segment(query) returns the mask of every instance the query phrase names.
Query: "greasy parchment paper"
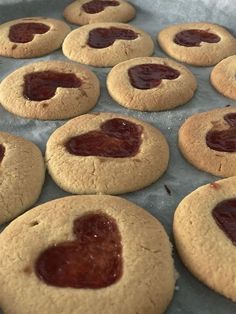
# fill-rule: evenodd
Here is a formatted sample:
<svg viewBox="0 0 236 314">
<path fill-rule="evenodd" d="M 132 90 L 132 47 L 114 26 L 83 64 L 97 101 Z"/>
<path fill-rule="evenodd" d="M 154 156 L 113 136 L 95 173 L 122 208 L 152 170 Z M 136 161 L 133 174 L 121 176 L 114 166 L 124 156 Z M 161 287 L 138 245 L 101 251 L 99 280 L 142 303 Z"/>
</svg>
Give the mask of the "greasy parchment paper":
<svg viewBox="0 0 236 314">
<path fill-rule="evenodd" d="M 223 107 L 228 104 L 236 103 L 218 94 L 209 83 L 209 75 L 212 68 L 200 68 L 188 66 L 198 79 L 198 89 L 193 99 L 187 104 L 174 110 L 157 113 L 143 113 L 125 109 L 114 102 L 108 94 L 105 85 L 106 79 L 109 69 L 90 68 L 99 76 L 101 84 L 101 97 L 94 111 L 109 111 L 127 114 L 144 120 L 159 128 L 167 138 L 170 146 L 171 157 L 168 170 L 158 182 L 140 191 L 123 195 L 124 197 L 146 209 L 163 223 L 172 241 L 172 224 L 173 214 L 179 202 L 189 193 L 201 185 L 215 180 L 216 178 L 203 172 L 199 171 L 186 162 L 177 148 L 177 135 L 179 127 L 187 117 L 195 113 L 218 107 Z M 206 21 L 218 23 L 224 25 L 236 36 L 236 22 L 235 18 L 236 6 L 236 0 L 130 0 L 137 7 L 137 17 L 130 23 L 138 26 L 151 34 L 155 42 L 156 33 L 164 27 L 174 23 L 194 21 Z M 230 314 L 236 313 L 236 304 L 215 293 L 203 285 L 188 272 L 174 251 L 175 264 L 179 275 L 174 298 L 167 312 L 169 314 L 181 313 L 186 314 Z M 62 19 L 62 11 L 71 0 L 0 0 L 0 23 L 17 18 L 29 16 L 42 16 L 53 17 Z M 0 106 L 0 130 L 10 132 L 24 137 L 36 143 L 44 153 L 47 139 L 56 128 L 65 123 L 65 121 L 39 121 L 23 119 L 9 113 Z M 29 63 L 40 60 L 59 59 L 66 60 L 60 49 L 49 56 L 26 60 L 17 60 L 0 57 L 0 80 L 17 68 Z M 55 185 L 48 175 L 41 196 L 37 204 L 68 195 L 68 194 Z M 155 56 L 166 56 L 156 44 Z M 171 191 L 171 196 L 167 192 L 163 184 L 168 186 Z"/>
</svg>

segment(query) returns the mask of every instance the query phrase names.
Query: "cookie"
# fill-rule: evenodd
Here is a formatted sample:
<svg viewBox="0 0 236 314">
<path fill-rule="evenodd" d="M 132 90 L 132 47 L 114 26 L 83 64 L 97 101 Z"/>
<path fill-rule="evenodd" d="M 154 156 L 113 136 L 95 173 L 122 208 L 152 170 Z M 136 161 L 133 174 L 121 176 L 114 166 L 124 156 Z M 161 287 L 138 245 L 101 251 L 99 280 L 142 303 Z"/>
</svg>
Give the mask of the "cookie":
<svg viewBox="0 0 236 314">
<path fill-rule="evenodd" d="M 211 73 L 210 79 L 212 84 L 218 92 L 219 92 L 225 96 L 230 98 L 236 100 L 236 85 L 235 81 L 236 71 L 236 56 L 234 55 L 223 60 L 218 64 L 215 66 Z"/>
<path fill-rule="evenodd" d="M 128 116 L 111 113 L 91 113 L 72 119 L 54 132 L 50 137 L 47 143 L 46 152 L 46 161 L 48 170 L 53 179 L 62 189 L 75 194 L 119 194 L 134 191 L 149 185 L 158 179 L 164 172 L 168 166 L 169 152 L 168 145 L 163 135 L 159 130 L 140 120 Z"/>
<path fill-rule="evenodd" d="M 20 137 L 9 134 L 10 133 L 0 132 L 0 208 L 0 224 L 1 224 L 12 219 L 34 204 L 40 195 L 44 179 L 45 170 L 44 161 L 41 153 L 37 146 L 31 142 Z"/>
<path fill-rule="evenodd" d="M 134 7 L 129 3 L 123 0 L 102 0 L 104 1 L 96 0 L 77 0 L 68 5 L 65 9 L 63 14 L 66 20 L 74 24 L 82 25 L 101 22 L 127 22 L 135 17 L 136 11 Z"/>
<path fill-rule="evenodd" d="M 3 56 L 15 58 L 31 58 L 41 56 L 48 54 L 57 49 L 61 47 L 63 41 L 66 36 L 70 31 L 70 27 L 62 21 L 50 18 L 38 17 L 29 17 L 10 21 L 1 25 L 0 26 L 0 55 Z"/>
<path fill-rule="evenodd" d="M 121 105 L 130 109 L 134 109 L 142 111 L 157 111 L 171 109 L 184 104 L 192 98 L 197 87 L 197 83 L 193 74 L 184 66 L 166 58 L 148 57 L 144 58 L 137 58 L 123 62 L 115 66 L 110 72 L 107 79 L 107 86 L 109 93 L 113 99 Z"/>
<path fill-rule="evenodd" d="M 236 40 L 228 31 L 219 25 L 203 22 L 197 23 L 187 23 L 172 25 L 160 31 L 157 37 L 160 46 L 168 55 L 182 62 L 198 66 L 210 66 L 216 64 L 228 56 L 236 54 Z"/>
<path fill-rule="evenodd" d="M 80 115 L 87 112 L 94 107 L 98 99 L 100 92 L 99 82 L 96 76 L 87 67 L 70 62 L 50 60 L 36 63 L 29 64 L 18 69 L 6 77 L 0 84 L 0 102 L 5 109 L 19 116 L 27 118 L 48 120 L 59 119 L 64 119 Z"/>
<path fill-rule="evenodd" d="M 181 127 L 179 131 L 179 148 L 186 159 L 192 164 L 199 169 L 210 173 L 217 176 L 224 177 L 236 176 L 236 154 L 235 156 L 236 148 L 236 107 L 225 107 L 193 115 L 187 119 L 185 123 Z"/>
<path fill-rule="evenodd" d="M 123 61 L 137 57 L 152 55 L 154 48 L 154 44 L 150 36 L 145 32 L 131 25 L 120 23 L 96 23 L 94 24 L 86 25 L 72 31 L 66 38 L 62 47 L 65 56 L 74 61 L 99 67 L 108 67 L 113 66 Z"/>
<path fill-rule="evenodd" d="M 1 286 L 0 297 L 1 303 L 4 313 L 14 313 L 21 314 L 30 313 L 39 314 L 59 313 L 68 314 L 117 314 L 121 313 L 160 314 L 164 312 L 172 297 L 175 283 L 173 261 L 171 255 L 171 245 L 164 229 L 157 219 L 141 208 L 121 198 L 109 196 L 72 196 L 52 201 L 37 207 L 18 218 L 7 227 L 0 236 L 0 282 Z"/>
<path fill-rule="evenodd" d="M 173 227 L 175 241 L 180 257 L 186 266 L 198 279 L 217 292 L 236 302 L 235 278 L 236 276 L 236 232 L 236 177 L 232 177 L 202 186 L 184 198 L 175 211 Z"/>
</svg>

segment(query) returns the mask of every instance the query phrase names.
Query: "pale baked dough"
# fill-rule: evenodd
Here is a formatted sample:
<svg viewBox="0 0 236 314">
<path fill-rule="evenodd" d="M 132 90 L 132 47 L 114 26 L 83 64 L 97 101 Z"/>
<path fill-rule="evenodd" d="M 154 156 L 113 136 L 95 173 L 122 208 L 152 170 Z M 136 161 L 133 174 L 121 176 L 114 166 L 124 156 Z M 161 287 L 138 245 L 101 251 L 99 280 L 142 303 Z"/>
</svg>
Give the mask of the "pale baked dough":
<svg viewBox="0 0 236 314">
<path fill-rule="evenodd" d="M 48 120 L 65 119 L 80 115 L 87 112 L 95 106 L 100 94 L 100 85 L 96 75 L 85 66 L 70 62 L 50 60 L 29 64 L 18 69 L 6 77 L 0 84 L 0 101 L 3 107 L 10 112 L 19 116 L 26 118 Z M 42 71 L 53 71 L 61 73 L 74 73 L 82 82 L 82 86 L 75 88 L 57 88 L 55 94 L 52 98 L 40 101 L 33 101 L 25 98 L 23 94 L 24 88 L 24 76 L 27 74 Z"/>
<path fill-rule="evenodd" d="M 230 98 L 236 100 L 236 79 L 235 81 L 236 73 L 236 55 L 234 55 L 223 60 L 213 68 L 210 78 L 212 84 L 216 89 L 219 92 L 225 96 Z"/>
<path fill-rule="evenodd" d="M 236 302 L 236 291 L 235 287 L 236 269 L 236 247 L 217 224 L 211 212 L 217 204 L 227 199 L 236 198 L 236 177 L 226 179 L 221 180 L 214 183 L 205 185 L 199 188 L 184 198 L 175 211 L 173 227 L 175 241 L 180 257 L 186 266 L 198 279 L 217 292 Z"/>
<path fill-rule="evenodd" d="M 77 0 L 68 5 L 65 9 L 63 13 L 65 19 L 71 23 L 75 24 L 82 25 L 101 22 L 127 22 L 135 17 L 136 13 L 135 7 L 126 1 L 122 0 L 116 0 L 120 3 L 119 6 L 110 6 L 106 7 L 103 11 L 93 14 L 86 13 L 83 9 L 82 5 L 91 1 L 92 0 Z"/>
<path fill-rule="evenodd" d="M 5 314 L 24 314 L 28 313 L 41 314 L 53 314 L 57 313 L 70 314 L 118 314 L 122 313 L 133 314 L 160 314 L 164 312 L 173 296 L 175 280 L 173 261 L 171 254 L 171 245 L 163 226 L 152 216 L 148 212 L 128 201 L 117 197 L 105 196 L 71 196 L 52 201 L 35 208 L 15 220 L 0 235 L 0 283 L 1 287 L 0 294 L 0 303 Z M 89 212 L 101 212 L 107 214 L 115 219 L 121 235 L 123 250 L 122 254 L 123 262 L 123 275 L 116 283 L 102 289 L 90 289 L 60 288 L 53 286 L 49 286 L 39 279 L 35 273 L 34 268 L 35 261 L 41 252 L 50 246 L 58 243 L 74 239 L 73 230 L 73 221 L 80 216 Z"/>
<path fill-rule="evenodd" d="M 29 17 L 10 21 L 1 25 L 0 26 L 0 55 L 3 56 L 15 58 L 30 58 L 42 56 L 48 54 L 61 47 L 63 41 L 66 36 L 70 31 L 70 27 L 64 22 L 60 20 L 50 18 L 40 17 Z M 8 36 L 10 27 L 13 25 L 19 23 L 42 23 L 50 27 L 49 31 L 43 34 L 35 34 L 33 40 L 29 42 L 25 43 L 16 43 L 11 41 Z"/>
<path fill-rule="evenodd" d="M 162 49 L 170 56 L 174 58 L 179 61 L 198 66 L 209 66 L 214 65 L 223 59 L 231 55 L 236 54 L 236 39 L 225 29 L 221 26 L 205 22 L 200 22 L 198 23 L 187 23 L 172 25 L 165 28 L 159 32 L 157 36 L 158 42 Z M 218 43 L 213 43 L 201 42 L 200 47 L 188 47 L 179 45 L 174 42 L 174 38 L 176 34 L 182 31 L 191 29 L 198 29 L 208 31 L 218 35 L 221 39 Z"/>
<path fill-rule="evenodd" d="M 167 58 L 147 57 L 145 58 L 137 58 L 123 62 L 112 68 L 107 78 L 107 86 L 109 93 L 113 99 L 121 105 L 130 109 L 134 109 L 142 111 L 158 111 L 171 109 L 184 104 L 192 98 L 197 87 L 197 82 L 195 77 L 186 67 Z M 132 86 L 129 79 L 128 70 L 133 67 L 140 64 L 159 64 L 168 66 L 180 72 L 180 76 L 173 80 L 164 79 L 159 86 L 149 89 L 139 89 Z"/>
<path fill-rule="evenodd" d="M 44 182 L 45 170 L 44 161 L 41 152 L 37 146 L 31 142 L 23 138 L 3 132 L 0 132 L 0 143 L 5 149 L 5 153 L 0 165 L 0 224 L 12 219 L 34 204 L 38 198 L 41 192 L 42 186 Z"/>
<path fill-rule="evenodd" d="M 195 114 L 187 119 L 181 127 L 179 131 L 179 148 L 186 159 L 192 164 L 199 169 L 220 177 L 228 177 L 236 175 L 236 154 L 232 153 L 213 150 L 206 145 L 206 136 L 208 132 L 214 128 L 214 130 L 223 130 L 229 128 L 229 124 L 224 120 L 224 116 L 230 113 L 236 113 L 236 107 L 230 106 L 231 107 L 219 108 L 206 112 Z"/>
<path fill-rule="evenodd" d="M 72 31 L 66 38 L 64 42 L 62 47 L 64 55 L 70 59 L 82 63 L 87 64 L 98 67 L 108 67 L 113 66 L 123 61 L 137 57 L 141 57 L 148 56 L 152 55 L 154 50 L 154 44 L 149 34 L 134 26 L 128 24 L 118 23 L 97 23 L 93 24 L 86 25 Z M 109 28 L 113 27 L 125 29 L 129 29 L 139 34 L 137 38 L 133 40 L 116 40 L 111 46 L 104 48 L 99 49 L 90 47 L 87 43 L 89 32 L 94 29 L 99 28 Z"/>
<path fill-rule="evenodd" d="M 71 193 L 78 194 L 119 194 L 137 190 L 149 185 L 158 179 L 165 171 L 167 167 L 169 158 L 169 149 L 165 138 L 158 129 L 140 120 L 128 116 L 111 113 L 91 113 L 72 119 L 54 132 L 50 137 L 47 143 L 45 157 L 48 170 L 54 181 L 63 189 Z M 134 157 L 119 158 L 88 156 L 78 156 L 70 154 L 65 147 L 65 143 L 72 137 L 94 130 L 100 129 L 100 125 L 105 121 L 114 118 L 121 118 L 134 123 L 143 127 L 142 142 L 138 153 Z"/>
</svg>

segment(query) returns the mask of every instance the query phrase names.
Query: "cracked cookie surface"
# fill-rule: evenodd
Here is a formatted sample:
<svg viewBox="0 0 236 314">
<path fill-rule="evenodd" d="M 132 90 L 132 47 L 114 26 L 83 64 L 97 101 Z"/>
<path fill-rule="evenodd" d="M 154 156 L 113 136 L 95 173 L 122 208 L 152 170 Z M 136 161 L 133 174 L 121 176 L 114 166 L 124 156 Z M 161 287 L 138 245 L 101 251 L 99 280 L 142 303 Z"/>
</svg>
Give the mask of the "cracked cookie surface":
<svg viewBox="0 0 236 314">
<path fill-rule="evenodd" d="M 181 127 L 179 131 L 179 138 L 178 140 L 180 149 L 185 158 L 193 165 L 199 169 L 221 177 L 228 177 L 236 175 L 236 142 L 235 138 L 236 130 L 235 123 L 236 125 L 236 107 L 232 106 L 216 109 L 206 112 L 196 114 L 188 118 Z"/>
<path fill-rule="evenodd" d="M 56 19 L 40 17 L 29 17 L 10 21 L 0 25 L 0 55 L 8 57 L 17 58 L 30 58 L 42 56 L 48 54 L 53 51 L 61 47 L 63 41 L 66 36 L 70 31 L 70 27 L 64 22 Z M 35 33 L 28 41 L 22 40 L 26 30 L 22 28 L 22 24 L 28 24 L 29 29 L 32 25 L 39 24 L 44 25 L 45 29 L 43 33 Z M 21 26 L 20 33 L 18 36 L 19 40 L 16 40 L 17 36 L 15 35 L 10 39 L 11 28 L 17 25 Z"/>
<path fill-rule="evenodd" d="M 128 24 L 120 23 L 96 23 L 83 26 L 71 32 L 66 38 L 62 47 L 64 55 L 70 59 L 85 64 L 87 64 L 98 67 L 108 67 L 113 66 L 123 61 L 138 57 L 149 56 L 153 54 L 154 48 L 154 44 L 150 36 L 150 35 L 138 28 Z M 105 41 L 107 36 L 103 34 L 104 30 L 108 30 L 112 28 L 120 29 L 131 32 L 137 36 L 135 39 L 131 40 L 116 39 L 112 44 L 104 48 L 95 48 L 88 45 L 88 42 L 90 33 L 97 29 L 102 30 L 101 36 Z"/>
<path fill-rule="evenodd" d="M 213 215 L 216 208 L 223 208 L 226 200 L 236 200 L 236 177 L 226 178 L 200 187 L 184 198 L 178 206 L 175 212 L 173 227 L 175 243 L 179 254 L 184 264 L 198 279 L 217 292 L 231 299 L 235 302 L 236 300 L 235 280 L 236 274 L 236 249 L 235 245 L 218 224 Z M 223 220 L 229 223 L 231 230 L 235 232 L 236 218 L 236 206 L 230 207 L 223 212 Z"/>
<path fill-rule="evenodd" d="M 191 99 L 197 87 L 197 83 L 193 74 L 184 66 L 166 58 L 147 57 L 145 58 L 137 58 L 120 63 L 113 68 L 108 75 L 107 80 L 107 87 L 110 94 L 113 98 L 116 101 L 121 105 L 130 109 L 134 109 L 142 111 L 159 111 L 174 108 L 185 103 Z M 155 81 L 159 84 L 150 88 L 141 89 L 133 87 L 129 74 L 130 69 L 134 69 L 139 66 L 142 66 L 137 76 L 137 81 L 140 80 L 147 85 L 148 81 Z M 155 75 L 158 74 L 158 69 L 152 71 L 150 67 L 154 65 L 161 66 L 160 71 L 164 68 L 169 69 L 173 71 L 178 72 L 179 76 L 174 79 L 162 79 L 161 81 L 155 78 Z"/>
<path fill-rule="evenodd" d="M 21 137 L 15 136 L 4 132 L 0 132 L 1 157 L 0 166 L 0 224 L 10 220 L 34 204 L 40 195 L 44 180 L 45 170 L 44 161 L 41 153 L 38 147 L 31 142 Z"/>
<path fill-rule="evenodd" d="M 32 312 L 32 300 L 38 295 L 37 300 L 34 304 L 34 314 L 47 314 L 61 312 L 65 314 L 93 314 L 98 313 L 108 314 L 112 313 L 117 314 L 122 313 L 159 314 L 163 313 L 173 297 L 175 278 L 173 260 L 171 256 L 171 245 L 163 226 L 145 210 L 128 201 L 121 198 L 110 196 L 72 196 L 51 201 L 35 208 L 18 218 L 7 227 L 0 235 L 0 249 L 2 257 L 0 261 L 0 283 L 2 287 L 0 293 L 1 305 L 5 313 L 23 314 Z M 89 213 L 96 213 L 108 215 L 116 222 L 121 237 L 123 269 L 121 278 L 114 284 L 102 289 L 63 288 L 50 285 L 39 279 L 35 272 L 35 263 L 40 253 L 49 247 L 54 246 L 61 242 L 70 241 L 75 239 L 73 232 L 73 224 L 75 220 Z"/>
<path fill-rule="evenodd" d="M 66 20 L 70 22 L 70 23 L 82 25 L 101 22 L 123 22 L 123 23 L 127 22 L 135 17 L 136 12 L 135 8 L 131 4 L 126 1 L 120 0 L 114 1 L 105 1 L 107 6 L 104 6 L 104 9 L 100 8 L 96 10 L 91 10 L 92 13 L 89 13 L 86 7 L 91 6 L 92 2 L 96 5 L 99 1 L 99 3 L 104 1 L 88 0 L 77 0 L 70 4 L 66 7 L 63 14 Z M 109 5 L 109 2 L 111 2 L 112 5 Z"/>
<path fill-rule="evenodd" d="M 94 73 L 84 66 L 70 62 L 60 61 L 43 61 L 41 62 L 29 64 L 23 67 L 18 69 L 6 77 L 0 84 L 0 102 L 5 109 L 15 114 L 26 118 L 47 120 L 60 119 L 65 119 L 80 115 L 87 112 L 95 106 L 100 94 L 100 86 L 99 81 Z M 26 83 L 24 78 L 28 75 L 40 73 L 48 73 L 48 71 L 53 73 L 66 74 L 71 75 L 80 82 L 79 86 L 70 88 L 64 87 L 57 87 L 53 95 L 47 99 L 41 100 L 30 100 L 24 93 Z M 34 93 L 37 92 L 38 88 L 42 85 L 42 91 L 43 95 L 47 92 L 49 83 L 46 80 L 40 79 L 37 83 Z M 56 81 L 52 77 L 51 82 Z"/>
<path fill-rule="evenodd" d="M 47 143 L 45 158 L 48 170 L 54 181 L 63 189 L 69 192 L 77 194 L 119 194 L 137 190 L 149 185 L 157 180 L 165 171 L 168 165 L 169 155 L 169 149 L 165 138 L 158 129 L 140 120 L 128 116 L 111 113 L 91 113 L 72 119 L 54 132 L 50 137 Z M 141 141 L 138 152 L 133 157 L 118 158 L 95 156 L 77 156 L 69 153 L 65 146 L 69 139 L 93 131 L 97 131 L 103 123 L 116 118 L 125 120 L 133 123 L 142 128 Z"/>
</svg>

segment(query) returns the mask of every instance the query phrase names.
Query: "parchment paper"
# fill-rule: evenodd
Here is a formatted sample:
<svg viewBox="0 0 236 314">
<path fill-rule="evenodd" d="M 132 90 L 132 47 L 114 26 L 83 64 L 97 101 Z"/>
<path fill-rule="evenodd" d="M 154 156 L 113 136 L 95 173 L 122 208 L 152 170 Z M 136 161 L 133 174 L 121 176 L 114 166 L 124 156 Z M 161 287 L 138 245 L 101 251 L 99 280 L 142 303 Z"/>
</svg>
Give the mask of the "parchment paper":
<svg viewBox="0 0 236 314">
<path fill-rule="evenodd" d="M 106 78 L 109 68 L 104 69 L 90 68 L 98 75 L 102 87 L 100 100 L 93 111 L 109 111 L 127 114 L 144 120 L 159 128 L 167 138 L 169 143 L 171 156 L 168 170 L 158 182 L 140 191 L 123 195 L 127 199 L 134 202 L 147 210 L 163 223 L 172 241 L 172 222 L 173 214 L 178 204 L 185 196 L 196 188 L 206 183 L 214 181 L 216 178 L 192 167 L 181 155 L 177 147 L 177 131 L 186 118 L 194 113 L 235 103 L 217 93 L 209 82 L 209 75 L 212 68 L 200 68 L 187 66 L 196 75 L 198 82 L 198 89 L 194 97 L 189 103 L 174 110 L 156 113 L 143 113 L 125 109 L 114 102 L 108 94 L 105 86 Z M 130 23 L 138 26 L 151 34 L 155 42 L 156 33 L 167 25 L 181 22 L 198 21 L 205 21 L 218 23 L 224 25 L 236 36 L 236 21 L 235 17 L 236 7 L 236 0 L 157 0 L 130 0 L 137 7 L 137 17 Z M 180 261 L 175 251 L 174 253 L 175 265 L 179 274 L 174 299 L 167 312 L 169 314 L 181 313 L 186 314 L 231 314 L 236 313 L 236 304 L 215 293 L 202 284 L 189 273 Z M 44 153 L 47 139 L 54 130 L 67 121 L 39 121 L 23 119 L 9 113 L 0 106 L 0 130 L 5 131 L 22 136 L 36 143 Z M 43 16 L 61 18 L 64 7 L 71 1 L 67 0 L 33 0 L 29 1 L 15 0 L 0 0 L 0 23 L 17 18 L 29 16 Z M 66 59 L 60 50 L 46 57 L 27 60 L 17 60 L 0 57 L 0 75 L 1 79 L 14 70 L 24 65 L 38 60 L 61 59 Z M 41 196 L 37 205 L 69 194 L 63 191 L 47 176 Z M 156 44 L 155 56 L 166 56 Z M 171 190 L 171 195 L 167 194 L 164 184 Z"/>
</svg>

